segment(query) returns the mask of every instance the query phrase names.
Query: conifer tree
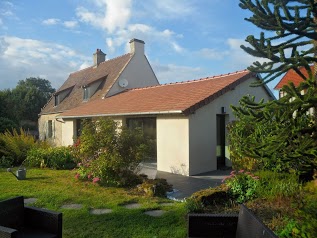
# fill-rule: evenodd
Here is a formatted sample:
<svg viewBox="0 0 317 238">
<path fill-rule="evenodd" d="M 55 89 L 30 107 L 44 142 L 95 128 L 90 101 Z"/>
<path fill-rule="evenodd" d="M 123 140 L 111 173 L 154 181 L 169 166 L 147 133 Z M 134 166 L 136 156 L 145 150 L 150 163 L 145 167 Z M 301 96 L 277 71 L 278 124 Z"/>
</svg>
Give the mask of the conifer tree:
<svg viewBox="0 0 317 238">
<path fill-rule="evenodd" d="M 255 102 L 254 97 L 246 96 L 241 99 L 239 107 L 232 107 L 239 121 L 230 127 L 229 141 L 238 146 L 237 142 L 247 139 L 248 143 L 243 143 L 238 147 L 231 146 L 233 153 L 240 158 L 245 157 L 256 159 L 265 167 L 282 171 L 289 171 L 301 173 L 310 173 L 317 167 L 317 123 L 316 116 L 309 113 L 312 109 L 317 113 L 317 67 L 311 70 L 311 65 L 317 65 L 317 0 L 240 0 L 240 7 L 251 12 L 252 16 L 245 19 L 265 31 L 260 33 L 260 37 L 249 36 L 245 39 L 250 45 L 241 47 L 244 51 L 256 57 L 265 58 L 265 62 L 255 62 L 248 69 L 253 72 L 264 74 L 261 84 L 265 84 L 282 75 L 289 70 L 293 69 L 304 80 L 297 88 L 291 83 L 281 89 L 287 93 L 284 97 L 272 102 Z M 308 78 L 300 71 L 301 66 L 305 68 L 308 74 Z M 248 125 L 248 130 L 241 132 L 243 125 Z"/>
</svg>

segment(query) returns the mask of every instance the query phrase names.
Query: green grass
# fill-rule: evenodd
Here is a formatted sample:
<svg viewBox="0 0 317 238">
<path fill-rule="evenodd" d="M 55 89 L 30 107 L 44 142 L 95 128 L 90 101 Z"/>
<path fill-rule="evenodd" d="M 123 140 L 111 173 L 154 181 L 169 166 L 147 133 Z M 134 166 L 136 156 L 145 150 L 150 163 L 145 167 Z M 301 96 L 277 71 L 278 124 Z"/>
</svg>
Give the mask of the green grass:
<svg viewBox="0 0 317 238">
<path fill-rule="evenodd" d="M 32 206 L 39 207 L 61 212 L 63 213 L 63 237 L 135 237 L 139 238 L 146 237 L 186 237 L 186 210 L 183 203 L 175 203 L 171 206 L 162 206 L 160 203 L 172 201 L 161 198 L 152 198 L 136 195 L 125 189 L 121 188 L 107 188 L 94 184 L 75 180 L 73 171 L 61 170 L 39 169 L 29 169 L 27 172 L 27 179 L 19 181 L 11 174 L 4 169 L 0 169 L 0 200 L 22 195 L 26 198 L 34 197 L 38 199 Z M 92 208 L 104 208 L 113 209 L 113 213 L 100 215 L 91 215 L 88 211 Z M 167 211 L 160 217 L 151 217 L 143 213 L 148 210 L 161 209 Z M 83 208 L 79 210 L 72 210 L 62 209 L 60 206 L 71 203 L 78 203 L 83 205 Z M 141 208 L 135 209 L 127 209 L 121 206 L 132 202 L 137 202 L 141 204 Z"/>
</svg>

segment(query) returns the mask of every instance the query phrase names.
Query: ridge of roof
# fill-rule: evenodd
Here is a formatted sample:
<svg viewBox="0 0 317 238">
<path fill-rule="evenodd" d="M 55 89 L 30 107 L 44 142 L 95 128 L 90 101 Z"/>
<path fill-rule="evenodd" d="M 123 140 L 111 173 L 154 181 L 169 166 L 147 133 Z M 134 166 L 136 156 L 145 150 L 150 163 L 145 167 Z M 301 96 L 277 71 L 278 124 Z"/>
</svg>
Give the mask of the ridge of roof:
<svg viewBox="0 0 317 238">
<path fill-rule="evenodd" d="M 105 63 L 113 61 L 119 59 L 128 55 L 132 56 L 134 54 L 128 53 L 126 54 L 125 54 L 118 56 L 114 58 L 112 58 L 108 60 L 106 60 L 100 63 L 99 65 L 105 64 Z M 95 67 L 93 64 L 92 66 L 90 66 L 86 68 L 81 69 L 73 72 L 68 75 L 71 75 L 76 74 L 88 69 L 92 68 L 96 68 Z"/>
<path fill-rule="evenodd" d="M 149 86 L 145 87 L 128 89 L 128 91 L 134 91 L 147 89 L 152 88 L 162 87 L 167 86 L 177 85 L 195 83 L 210 80 L 221 78 L 238 74 L 248 72 L 252 73 L 249 70 L 245 69 L 246 70 L 242 70 L 229 73 L 225 74 L 223 74 L 207 77 L 191 80 L 176 82 L 168 83 L 157 85 Z"/>
</svg>

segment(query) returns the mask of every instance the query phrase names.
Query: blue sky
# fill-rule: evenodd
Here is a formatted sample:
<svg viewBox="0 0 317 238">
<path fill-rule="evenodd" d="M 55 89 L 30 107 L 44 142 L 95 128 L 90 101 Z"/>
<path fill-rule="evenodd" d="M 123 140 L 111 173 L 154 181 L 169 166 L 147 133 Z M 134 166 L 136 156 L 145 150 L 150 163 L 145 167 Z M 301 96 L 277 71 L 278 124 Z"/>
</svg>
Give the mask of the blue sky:
<svg viewBox="0 0 317 238">
<path fill-rule="evenodd" d="M 165 83 L 190 80 L 242 70 L 257 60 L 240 49 L 240 45 L 245 43 L 244 39 L 249 35 L 259 36 L 260 30 L 243 19 L 251 14 L 239 8 L 237 0 L 150 0 L 143 1 L 129 0 L 31 0 L 24 1 L 7 0 L 0 0 L 0 89 L 15 87 L 17 82 L 28 77 L 41 77 L 49 80 L 54 88 L 58 88 L 67 78 L 70 73 L 92 65 L 92 55 L 98 47 L 106 54 L 108 59 L 124 54 L 129 51 L 128 43 L 130 39 L 135 38 L 145 41 L 145 52 L 160 82 Z M 268 87 L 273 88 L 277 82 L 273 81 Z"/>
</svg>

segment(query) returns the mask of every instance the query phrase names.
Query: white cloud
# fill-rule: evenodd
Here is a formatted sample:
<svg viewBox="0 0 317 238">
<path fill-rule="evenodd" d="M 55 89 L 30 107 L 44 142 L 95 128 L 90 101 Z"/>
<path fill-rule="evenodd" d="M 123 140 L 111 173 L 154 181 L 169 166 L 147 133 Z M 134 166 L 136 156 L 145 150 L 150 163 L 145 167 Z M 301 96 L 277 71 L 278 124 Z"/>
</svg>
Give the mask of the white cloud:
<svg viewBox="0 0 317 238">
<path fill-rule="evenodd" d="M 196 11 L 194 4 L 190 1 L 186 0 L 179 1 L 163 0 L 158 1 L 156 0 L 148 0 L 141 3 L 140 3 L 144 9 L 143 9 L 139 11 L 139 15 L 143 15 L 146 17 L 148 17 L 160 19 L 172 19 L 183 18 L 190 15 Z"/>
<path fill-rule="evenodd" d="M 220 50 L 208 48 L 203 48 L 193 53 L 196 55 L 203 58 L 213 60 L 222 60 L 226 57 L 230 55 L 230 51 Z"/>
<path fill-rule="evenodd" d="M 66 28 L 74 28 L 78 26 L 78 22 L 76 21 L 64 21 L 63 24 Z"/>
<path fill-rule="evenodd" d="M 43 19 L 42 24 L 47 25 L 55 25 L 59 23 L 60 21 L 60 19 L 54 18 L 50 18 L 45 20 L 44 21 Z"/>
<path fill-rule="evenodd" d="M 117 1 L 109 0 L 93 0 L 92 3 L 97 7 L 92 10 L 89 10 L 84 7 L 79 7 L 76 9 L 76 13 L 80 20 L 86 23 L 90 24 L 96 28 L 106 30 L 110 33 L 112 33 L 116 30 L 125 28 L 131 16 L 131 6 L 132 8 L 131 0 L 115 0 Z"/>
<path fill-rule="evenodd" d="M 242 39 L 238 39 L 230 38 L 226 41 L 230 49 L 230 54 L 228 59 L 231 59 L 227 62 L 229 63 L 234 67 L 239 67 L 242 69 L 244 69 L 253 64 L 253 62 L 258 61 L 262 63 L 268 61 L 268 59 L 262 58 L 258 58 L 248 54 L 239 46 L 243 45 L 247 45 L 246 41 Z"/>
<path fill-rule="evenodd" d="M 172 64 L 163 65 L 158 62 L 151 63 L 151 64 L 155 73 L 161 84 L 176 82 L 185 81 L 190 80 L 197 79 L 197 75 L 203 74 L 202 73 L 202 69 L 199 67 L 191 67 Z"/>
<path fill-rule="evenodd" d="M 51 81 L 53 87 L 57 88 L 65 81 L 71 71 L 72 72 L 78 70 L 83 64 L 83 62 L 89 62 L 88 58 L 82 55 L 80 55 L 75 51 L 68 47 L 62 45 L 30 39 L 25 39 L 16 37 L 0 36 L 0 76 L 1 80 L 0 88 L 11 88 L 15 87 L 18 81 L 30 77 L 35 77 L 45 75 L 45 78 Z"/>
</svg>

